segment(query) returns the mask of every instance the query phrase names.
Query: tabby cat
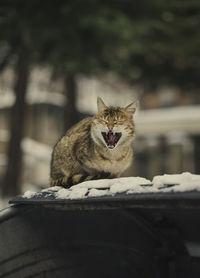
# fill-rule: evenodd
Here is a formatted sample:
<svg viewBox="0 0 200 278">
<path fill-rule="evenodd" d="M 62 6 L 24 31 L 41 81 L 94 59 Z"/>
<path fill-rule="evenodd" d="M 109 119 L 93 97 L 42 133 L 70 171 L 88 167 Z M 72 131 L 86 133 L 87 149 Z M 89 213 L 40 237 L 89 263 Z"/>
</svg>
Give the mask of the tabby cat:
<svg viewBox="0 0 200 278">
<path fill-rule="evenodd" d="M 106 106 L 101 98 L 97 98 L 98 113 L 94 117 L 86 118 L 81 121 L 67 131 L 65 135 L 58 141 L 53 150 L 51 164 L 50 182 L 51 186 L 62 186 L 67 188 L 83 181 L 99 179 L 120 177 L 120 174 L 131 164 L 133 153 L 131 144 L 134 134 L 134 126 L 133 115 L 136 109 L 137 103 L 133 102 L 124 108 L 110 106 Z"/>
</svg>

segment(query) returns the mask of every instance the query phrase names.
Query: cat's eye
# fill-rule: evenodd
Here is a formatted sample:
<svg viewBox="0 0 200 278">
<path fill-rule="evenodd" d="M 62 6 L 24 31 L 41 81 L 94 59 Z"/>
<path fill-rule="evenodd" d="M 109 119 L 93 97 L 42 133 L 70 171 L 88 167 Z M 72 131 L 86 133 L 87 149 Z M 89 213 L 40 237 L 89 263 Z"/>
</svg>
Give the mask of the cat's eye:
<svg viewBox="0 0 200 278">
<path fill-rule="evenodd" d="M 103 119 L 101 119 L 101 123 L 107 124 L 109 122 Z"/>
</svg>

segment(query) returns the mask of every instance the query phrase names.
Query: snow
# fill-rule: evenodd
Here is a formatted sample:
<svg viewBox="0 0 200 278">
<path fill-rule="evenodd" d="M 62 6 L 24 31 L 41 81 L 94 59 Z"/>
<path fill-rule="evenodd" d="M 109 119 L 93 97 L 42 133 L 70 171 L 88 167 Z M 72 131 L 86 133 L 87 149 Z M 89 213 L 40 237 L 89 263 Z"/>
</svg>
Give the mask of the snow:
<svg viewBox="0 0 200 278">
<path fill-rule="evenodd" d="M 55 194 L 56 198 L 59 199 L 77 199 L 84 198 L 86 193 L 87 193 L 88 189 L 86 188 L 75 188 L 74 190 L 66 189 L 63 188 L 61 189 L 56 193 Z"/>
<path fill-rule="evenodd" d="M 185 172 L 181 174 L 173 174 L 171 175 L 167 174 L 160 176 L 155 176 L 152 181 L 146 179 L 141 177 L 125 177 L 113 179 L 107 179 L 88 181 L 83 182 L 79 184 L 73 186 L 67 189 L 58 186 L 45 189 L 40 192 L 26 191 L 22 197 L 28 199 L 35 197 L 41 196 L 42 193 L 47 193 L 45 196 L 53 195 L 55 199 L 78 199 L 95 197 L 106 196 L 114 196 L 120 193 L 129 194 L 148 193 L 181 192 L 191 191 L 193 190 L 200 191 L 200 175 L 191 174 L 190 172 Z"/>
<path fill-rule="evenodd" d="M 91 188 L 88 195 L 90 197 L 98 197 L 102 196 L 109 195 L 109 190 L 105 189 L 107 190 L 100 190 L 93 188 Z"/>
<path fill-rule="evenodd" d="M 69 198 L 72 199 L 77 199 L 84 198 L 86 193 L 88 192 L 88 189 L 86 188 L 77 188 L 75 189 L 70 192 Z"/>
<path fill-rule="evenodd" d="M 26 191 L 23 196 L 24 197 L 29 199 L 30 198 L 34 197 L 35 196 L 35 192 L 33 191 Z"/>
<path fill-rule="evenodd" d="M 152 184 L 151 181 L 148 180 L 144 178 L 138 177 L 129 177 L 131 178 L 126 178 L 114 179 L 114 184 L 111 185 L 110 188 L 111 193 L 113 194 L 127 192 L 127 193 L 131 190 L 136 191 L 134 192 L 140 193 L 144 191 L 143 186 L 149 185 L 150 186 Z"/>
<path fill-rule="evenodd" d="M 183 172 L 185 173 L 170 175 L 166 174 L 162 176 L 156 176 L 154 177 L 152 182 L 154 186 L 154 187 L 159 188 L 166 187 L 166 185 L 176 185 L 172 187 L 174 188 L 167 187 L 169 188 L 163 188 L 165 192 L 166 191 L 177 191 L 181 192 L 187 191 L 196 190 L 200 191 L 200 175 L 198 175 L 192 174 L 188 172 Z"/>
</svg>

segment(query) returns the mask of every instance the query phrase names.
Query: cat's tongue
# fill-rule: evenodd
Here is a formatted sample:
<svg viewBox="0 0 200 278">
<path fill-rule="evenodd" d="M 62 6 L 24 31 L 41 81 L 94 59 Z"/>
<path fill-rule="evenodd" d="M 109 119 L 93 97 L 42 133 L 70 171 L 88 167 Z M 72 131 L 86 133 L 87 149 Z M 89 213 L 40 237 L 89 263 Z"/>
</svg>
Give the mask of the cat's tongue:
<svg viewBox="0 0 200 278">
<path fill-rule="evenodd" d="M 117 138 L 117 136 L 111 132 L 108 132 L 107 136 L 108 146 L 112 148 L 115 146 Z"/>
</svg>

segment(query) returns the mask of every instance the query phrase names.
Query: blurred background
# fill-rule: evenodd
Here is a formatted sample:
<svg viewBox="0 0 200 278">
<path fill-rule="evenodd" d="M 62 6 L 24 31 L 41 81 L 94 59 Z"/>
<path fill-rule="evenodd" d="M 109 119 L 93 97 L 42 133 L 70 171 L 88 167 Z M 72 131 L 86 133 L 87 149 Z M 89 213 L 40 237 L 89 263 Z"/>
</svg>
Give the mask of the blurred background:
<svg viewBox="0 0 200 278">
<path fill-rule="evenodd" d="M 125 106 L 135 99 L 139 99 L 139 107 L 135 116 L 136 128 L 136 136 L 133 144 L 135 155 L 133 164 L 125 175 L 145 177 L 149 179 L 156 175 L 167 173 L 171 174 L 185 171 L 200 174 L 200 1 L 196 0 L 150 0 L 133 1 L 129 0 L 67 0 L 63 1 L 39 0 L 0 1 L 0 195 L 1 200 L 24 192 L 29 189 L 35 190 L 48 186 L 51 153 L 54 145 L 70 126 L 84 117 L 96 114 L 96 97 L 101 96 L 107 105 Z"/>
</svg>

